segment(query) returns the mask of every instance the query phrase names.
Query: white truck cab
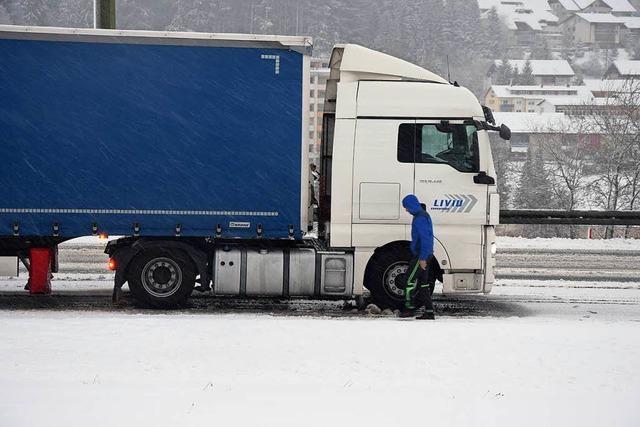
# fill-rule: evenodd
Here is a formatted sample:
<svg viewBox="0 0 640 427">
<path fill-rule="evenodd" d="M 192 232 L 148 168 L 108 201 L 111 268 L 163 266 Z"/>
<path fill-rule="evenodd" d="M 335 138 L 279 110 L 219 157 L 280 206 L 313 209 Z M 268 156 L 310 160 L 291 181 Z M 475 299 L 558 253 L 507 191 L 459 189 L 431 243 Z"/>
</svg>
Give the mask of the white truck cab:
<svg viewBox="0 0 640 427">
<path fill-rule="evenodd" d="M 325 236 L 332 248 L 354 248 L 354 295 L 362 294 L 367 287 L 377 302 L 393 306 L 402 300 L 403 290 L 398 280 L 407 269 L 412 216 L 403 209 L 401 202 L 406 195 L 415 194 L 432 217 L 435 237 L 435 256 L 441 269 L 444 293 L 489 293 L 494 280 L 495 230 L 499 217 L 499 199 L 487 128 L 491 128 L 482 106 L 471 92 L 424 69 L 399 59 L 355 45 L 339 45 L 334 49 L 330 63 L 331 71 L 325 104 L 324 134 L 322 166 L 323 186 L 322 203 L 330 204 L 330 209 L 323 209 L 320 218 L 325 226 Z"/>
</svg>

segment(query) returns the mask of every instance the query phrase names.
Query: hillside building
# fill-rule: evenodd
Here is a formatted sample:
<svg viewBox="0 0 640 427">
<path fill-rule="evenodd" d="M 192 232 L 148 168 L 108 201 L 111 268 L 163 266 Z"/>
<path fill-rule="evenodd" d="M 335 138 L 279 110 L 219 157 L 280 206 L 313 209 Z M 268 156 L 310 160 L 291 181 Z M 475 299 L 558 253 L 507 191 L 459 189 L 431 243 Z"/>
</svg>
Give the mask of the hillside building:
<svg viewBox="0 0 640 427">
<path fill-rule="evenodd" d="M 623 79 L 640 79 L 640 60 L 617 60 L 612 63 L 609 67 L 605 73 L 605 78 L 614 80 Z"/>
<path fill-rule="evenodd" d="M 533 76 L 537 85 L 550 85 L 555 86 L 570 85 L 575 77 L 575 73 L 568 61 L 564 60 L 530 60 Z M 502 64 L 502 60 L 496 60 L 487 73 L 486 87 L 493 85 L 496 80 L 496 73 Z M 521 74 L 525 68 L 526 60 L 508 60 L 508 63 Z"/>
</svg>

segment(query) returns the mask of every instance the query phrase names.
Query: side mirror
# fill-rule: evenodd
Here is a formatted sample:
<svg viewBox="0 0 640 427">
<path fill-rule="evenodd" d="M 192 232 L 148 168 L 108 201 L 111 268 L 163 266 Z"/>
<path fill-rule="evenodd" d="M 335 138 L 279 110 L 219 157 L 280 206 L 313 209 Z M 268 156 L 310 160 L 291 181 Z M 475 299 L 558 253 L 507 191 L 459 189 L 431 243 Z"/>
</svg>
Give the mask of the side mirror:
<svg viewBox="0 0 640 427">
<path fill-rule="evenodd" d="M 499 133 L 500 138 L 507 141 L 511 139 L 511 132 L 510 128 L 503 124 L 500 126 Z"/>
<path fill-rule="evenodd" d="M 472 156 L 473 170 L 474 172 L 479 171 L 480 171 L 480 167 L 479 142 L 478 140 L 477 133 L 474 133 L 472 145 Z"/>
<path fill-rule="evenodd" d="M 482 106 L 483 112 L 487 123 L 495 125 L 495 119 L 492 111 L 489 107 L 485 106 Z"/>
<path fill-rule="evenodd" d="M 486 172 L 485 171 L 481 171 L 478 175 L 474 177 L 474 183 L 476 184 L 491 185 L 495 185 L 495 179 L 492 177 L 488 176 Z"/>
</svg>

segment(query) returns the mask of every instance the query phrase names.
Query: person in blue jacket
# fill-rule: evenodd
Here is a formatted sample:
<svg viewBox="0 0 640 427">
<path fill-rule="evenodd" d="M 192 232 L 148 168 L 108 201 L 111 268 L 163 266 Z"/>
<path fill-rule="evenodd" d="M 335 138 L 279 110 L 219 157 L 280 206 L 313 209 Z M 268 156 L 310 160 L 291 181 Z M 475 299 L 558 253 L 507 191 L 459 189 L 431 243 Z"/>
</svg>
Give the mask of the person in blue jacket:
<svg viewBox="0 0 640 427">
<path fill-rule="evenodd" d="M 411 235 L 412 235 L 411 250 L 413 257 L 410 263 L 405 291 L 405 309 L 401 312 L 400 317 L 413 317 L 416 310 L 423 306 L 425 307 L 424 314 L 416 318 L 434 320 L 434 310 L 431 296 L 435 285 L 435 278 L 429 277 L 429 266 L 432 261 L 434 245 L 433 225 L 430 216 L 423 207 L 415 195 L 409 195 L 403 199 L 402 205 L 413 217 Z"/>
</svg>

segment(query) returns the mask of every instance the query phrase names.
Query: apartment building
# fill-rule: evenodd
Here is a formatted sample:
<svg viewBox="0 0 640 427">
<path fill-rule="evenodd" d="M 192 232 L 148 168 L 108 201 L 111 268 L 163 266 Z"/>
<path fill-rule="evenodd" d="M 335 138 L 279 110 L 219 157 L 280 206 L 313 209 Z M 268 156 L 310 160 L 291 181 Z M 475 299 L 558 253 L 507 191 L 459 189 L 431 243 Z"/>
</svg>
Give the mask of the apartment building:
<svg viewBox="0 0 640 427">
<path fill-rule="evenodd" d="M 310 113 L 309 128 L 309 153 L 310 163 L 319 164 L 320 152 L 320 147 L 322 136 L 322 125 L 326 85 L 330 72 L 328 60 L 314 57 L 311 61 L 310 103 L 309 108 Z"/>
<path fill-rule="evenodd" d="M 583 103 L 593 97 L 585 86 L 512 86 L 494 85 L 490 87 L 485 96 L 485 104 L 493 110 L 497 112 L 513 112 L 517 113 L 538 112 L 539 110 L 538 105 L 545 100 L 555 98 L 573 98 L 579 100 Z"/>
<path fill-rule="evenodd" d="M 564 19 L 575 13 L 581 12 L 584 13 L 610 13 L 617 16 L 631 16 L 636 12 L 636 8 L 627 0 L 549 0 L 548 3 L 551 8 L 552 13 L 559 17 L 560 19 Z"/>
<path fill-rule="evenodd" d="M 529 60 L 532 70 L 532 74 L 537 85 L 548 85 L 555 86 L 570 85 L 575 77 L 575 73 L 568 61 L 564 60 Z M 487 73 L 486 88 L 492 85 L 496 82 L 497 72 L 502 64 L 502 60 L 496 60 Z M 518 71 L 519 74 L 522 74 L 527 61 L 515 59 L 507 61 L 512 68 Z"/>
<path fill-rule="evenodd" d="M 612 63 L 607 70 L 605 74 L 605 78 L 613 80 L 624 79 L 636 79 L 640 80 L 640 60 L 617 60 Z"/>
</svg>

